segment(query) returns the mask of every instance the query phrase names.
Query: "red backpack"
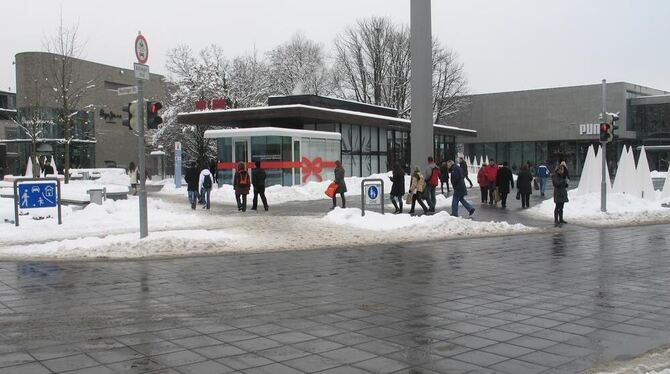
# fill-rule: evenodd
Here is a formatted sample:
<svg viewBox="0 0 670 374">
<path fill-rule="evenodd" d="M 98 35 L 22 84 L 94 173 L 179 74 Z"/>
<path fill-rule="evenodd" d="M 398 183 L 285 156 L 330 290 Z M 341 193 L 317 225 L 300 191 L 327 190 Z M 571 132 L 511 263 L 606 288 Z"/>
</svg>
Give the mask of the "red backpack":
<svg viewBox="0 0 670 374">
<path fill-rule="evenodd" d="M 433 187 L 434 187 L 438 186 L 439 182 L 439 169 L 435 167 L 431 169 L 431 175 L 428 181 L 428 184 Z"/>
</svg>

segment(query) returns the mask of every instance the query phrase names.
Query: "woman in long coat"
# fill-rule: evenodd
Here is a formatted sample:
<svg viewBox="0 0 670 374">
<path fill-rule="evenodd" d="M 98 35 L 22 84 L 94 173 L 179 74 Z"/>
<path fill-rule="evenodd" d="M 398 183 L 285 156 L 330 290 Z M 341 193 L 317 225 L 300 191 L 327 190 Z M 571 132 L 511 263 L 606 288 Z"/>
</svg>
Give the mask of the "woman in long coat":
<svg viewBox="0 0 670 374">
<path fill-rule="evenodd" d="M 567 171 L 565 167 L 561 163 L 558 167 L 555 172 L 552 176 L 552 182 L 554 189 L 554 200 L 555 204 L 554 217 L 554 221 L 556 226 L 567 223 L 563 218 L 563 212 L 564 204 L 569 201 L 568 196 L 567 187 L 568 189 L 567 176 Z"/>
<path fill-rule="evenodd" d="M 529 199 L 532 192 L 532 176 L 527 165 L 523 165 L 519 174 L 517 178 L 517 187 L 520 198 L 522 202 L 522 208 L 529 208 Z"/>
<path fill-rule="evenodd" d="M 403 209 L 403 196 L 405 193 L 405 174 L 401 167 L 400 167 L 399 163 L 395 163 L 393 167 L 393 171 L 391 179 L 392 185 L 390 196 L 391 201 L 395 209 L 394 214 L 398 213 L 402 213 Z"/>
<path fill-rule="evenodd" d="M 332 199 L 333 204 L 332 209 L 334 209 L 337 205 L 337 197 L 336 199 L 337 194 L 340 194 L 342 201 L 342 208 L 345 208 L 346 202 L 344 193 L 347 192 L 347 187 L 345 181 L 345 170 L 342 166 L 341 161 L 337 160 L 335 163 L 336 167 L 334 170 L 335 177 L 334 178 L 334 182 L 338 186 L 334 195 Z"/>
</svg>

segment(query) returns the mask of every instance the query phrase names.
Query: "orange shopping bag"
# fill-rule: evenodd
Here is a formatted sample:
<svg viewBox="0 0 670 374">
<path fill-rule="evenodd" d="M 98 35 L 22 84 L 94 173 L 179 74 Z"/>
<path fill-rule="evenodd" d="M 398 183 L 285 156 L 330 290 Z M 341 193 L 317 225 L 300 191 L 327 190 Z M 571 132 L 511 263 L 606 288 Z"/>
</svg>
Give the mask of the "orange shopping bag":
<svg viewBox="0 0 670 374">
<path fill-rule="evenodd" d="M 327 188 L 325 192 L 326 195 L 331 198 L 334 196 L 335 196 L 338 185 L 334 182 L 332 182 Z"/>
</svg>

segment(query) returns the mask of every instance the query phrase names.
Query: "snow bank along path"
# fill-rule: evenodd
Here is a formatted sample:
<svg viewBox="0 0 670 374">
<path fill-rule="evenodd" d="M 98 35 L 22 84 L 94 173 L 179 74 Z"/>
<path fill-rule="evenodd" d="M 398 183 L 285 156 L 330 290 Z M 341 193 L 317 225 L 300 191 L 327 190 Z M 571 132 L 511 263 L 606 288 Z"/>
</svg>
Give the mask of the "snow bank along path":
<svg viewBox="0 0 670 374">
<path fill-rule="evenodd" d="M 564 217 L 566 221 L 583 225 L 600 227 L 609 226 L 639 224 L 670 223 L 670 208 L 663 208 L 662 204 L 670 199 L 659 199 L 652 201 L 628 194 L 618 193 L 607 193 L 607 213 L 600 212 L 600 193 L 589 193 L 582 195 L 578 195 L 576 190 L 570 190 L 569 195 L 569 202 L 564 205 Z M 526 214 L 544 219 L 553 220 L 554 202 L 552 197 L 524 212 Z M 659 196 L 661 191 L 655 191 Z"/>
</svg>

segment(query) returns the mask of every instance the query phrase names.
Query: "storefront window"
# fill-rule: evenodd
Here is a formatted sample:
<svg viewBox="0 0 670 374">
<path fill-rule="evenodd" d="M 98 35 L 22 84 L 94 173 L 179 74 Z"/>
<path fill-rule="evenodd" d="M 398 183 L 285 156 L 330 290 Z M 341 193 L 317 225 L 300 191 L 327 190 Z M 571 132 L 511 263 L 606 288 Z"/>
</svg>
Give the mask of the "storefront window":
<svg viewBox="0 0 670 374">
<path fill-rule="evenodd" d="M 521 165 L 525 163 L 522 156 L 522 143 L 518 142 L 512 142 L 509 146 L 509 165 L 513 173 L 518 173 L 520 169 Z"/>
</svg>

